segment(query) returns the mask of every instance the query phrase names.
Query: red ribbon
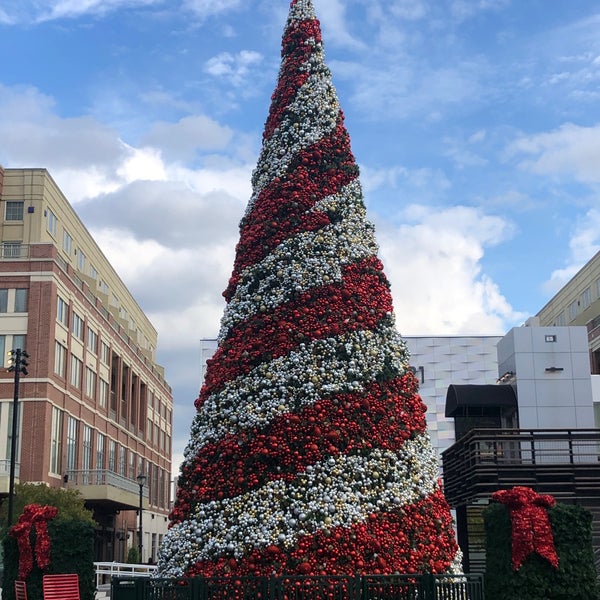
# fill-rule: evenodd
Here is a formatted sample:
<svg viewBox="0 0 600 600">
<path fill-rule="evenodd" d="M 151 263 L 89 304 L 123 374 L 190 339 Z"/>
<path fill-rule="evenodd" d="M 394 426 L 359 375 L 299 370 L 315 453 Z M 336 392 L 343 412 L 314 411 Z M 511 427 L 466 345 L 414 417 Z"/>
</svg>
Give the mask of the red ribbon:
<svg viewBox="0 0 600 600">
<path fill-rule="evenodd" d="M 555 548 L 553 535 L 548 515 L 547 509 L 555 504 L 555 499 L 549 495 L 541 495 L 530 488 L 521 486 L 517 486 L 509 490 L 496 491 L 491 498 L 509 507 L 512 526 L 512 565 L 514 570 L 518 570 L 528 556 L 534 552 L 548 560 L 554 568 L 558 567 L 559 560 Z"/>
<path fill-rule="evenodd" d="M 31 504 L 24 507 L 23 512 L 20 516 L 18 521 L 10 530 L 10 535 L 16 539 L 19 550 L 19 578 L 24 581 L 33 569 L 33 554 L 30 541 L 30 536 L 32 528 L 36 529 L 35 558 L 40 569 L 45 570 L 50 565 L 50 539 L 48 533 L 48 521 L 56 517 L 58 509 L 52 506 L 41 506 L 37 504 Z"/>
</svg>

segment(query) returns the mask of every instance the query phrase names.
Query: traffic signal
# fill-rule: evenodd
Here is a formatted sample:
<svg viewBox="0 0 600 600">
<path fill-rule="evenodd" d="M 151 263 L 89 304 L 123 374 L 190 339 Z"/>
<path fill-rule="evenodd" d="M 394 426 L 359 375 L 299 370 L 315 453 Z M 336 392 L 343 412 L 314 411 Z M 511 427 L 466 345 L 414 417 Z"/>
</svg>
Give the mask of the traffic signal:
<svg viewBox="0 0 600 600">
<path fill-rule="evenodd" d="M 8 351 L 10 365 L 8 369 L 9 373 L 10 372 L 18 371 L 24 375 L 28 375 L 27 367 L 29 363 L 26 359 L 29 358 L 29 354 L 27 352 L 20 349 Z"/>
</svg>

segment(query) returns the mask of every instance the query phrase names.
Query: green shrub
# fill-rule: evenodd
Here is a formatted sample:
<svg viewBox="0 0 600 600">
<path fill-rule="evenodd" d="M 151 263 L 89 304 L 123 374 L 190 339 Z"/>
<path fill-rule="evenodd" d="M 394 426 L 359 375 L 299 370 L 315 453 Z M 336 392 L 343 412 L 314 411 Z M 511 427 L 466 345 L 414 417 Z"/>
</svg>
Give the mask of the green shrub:
<svg viewBox="0 0 600 600">
<path fill-rule="evenodd" d="M 512 528 L 509 509 L 500 504 L 492 504 L 484 512 L 484 520 L 486 536 L 486 600 L 598 600 L 598 590 L 594 563 L 591 527 L 592 517 L 590 512 L 579 506 L 558 504 L 547 510 L 552 528 L 556 550 L 559 558 L 559 564 L 557 570 L 545 559 L 534 553 L 527 558 L 519 570 L 514 571 L 512 565 Z"/>
<path fill-rule="evenodd" d="M 94 523 L 91 512 L 85 508 L 83 499 L 77 491 L 52 488 L 41 485 L 23 484 L 17 486 L 14 505 L 16 515 L 20 515 L 27 504 L 38 504 L 42 506 L 54 506 L 58 508 L 58 515 L 53 519 L 48 521 L 48 532 L 50 540 L 50 566 L 43 572 L 34 560 L 33 569 L 27 578 L 28 598 L 42 598 L 42 574 L 75 573 L 79 575 L 81 600 L 94 600 L 95 590 L 94 555 Z M 3 600 L 14 600 L 14 580 L 18 577 L 19 565 L 19 552 L 16 538 L 5 534 L 3 538 L 4 561 Z M 36 530 L 33 526 L 30 536 L 31 547 L 35 549 Z"/>
<path fill-rule="evenodd" d="M 127 563 L 132 564 L 138 564 L 140 563 L 140 559 L 138 550 L 135 546 L 131 546 L 128 551 L 127 558 Z"/>
</svg>

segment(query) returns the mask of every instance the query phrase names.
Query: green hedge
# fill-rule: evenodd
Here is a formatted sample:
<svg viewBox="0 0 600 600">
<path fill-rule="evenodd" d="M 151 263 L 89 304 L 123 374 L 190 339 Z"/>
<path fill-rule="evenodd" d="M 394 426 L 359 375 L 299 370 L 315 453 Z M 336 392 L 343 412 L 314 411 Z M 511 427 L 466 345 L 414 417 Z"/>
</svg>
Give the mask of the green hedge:
<svg viewBox="0 0 600 600">
<path fill-rule="evenodd" d="M 555 545 L 559 559 L 559 565 L 557 570 L 545 559 L 534 553 L 529 556 L 518 571 L 513 570 L 511 560 L 512 527 L 508 508 L 500 504 L 492 504 L 484 512 L 484 520 L 486 536 L 486 600 L 598 600 L 599 592 L 593 554 L 591 526 L 592 516 L 590 512 L 578 506 L 558 504 L 548 510 L 549 519 L 552 527 Z"/>
<path fill-rule="evenodd" d="M 88 522 L 61 519 L 60 515 L 48 522 L 48 530 L 51 542 L 50 551 L 50 567 L 44 572 L 49 574 L 70 573 L 79 573 L 80 593 L 81 600 L 94 600 L 95 591 L 94 554 L 94 527 Z M 2 600 L 14 600 L 14 581 L 18 576 L 19 553 L 16 540 L 10 536 L 6 536 L 3 541 L 4 551 L 4 575 L 2 595 Z M 33 570 L 27 579 L 28 598 L 42 598 L 42 579 L 43 573 L 35 563 Z M 35 544 L 35 533 L 32 531 L 32 543 Z"/>
</svg>

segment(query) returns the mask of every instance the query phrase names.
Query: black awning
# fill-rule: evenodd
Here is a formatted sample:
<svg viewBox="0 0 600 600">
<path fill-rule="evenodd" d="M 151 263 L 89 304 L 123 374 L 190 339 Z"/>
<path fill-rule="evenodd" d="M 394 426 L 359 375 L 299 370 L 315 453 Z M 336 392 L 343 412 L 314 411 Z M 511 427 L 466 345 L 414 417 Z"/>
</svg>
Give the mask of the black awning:
<svg viewBox="0 0 600 600">
<path fill-rule="evenodd" d="M 445 411 L 445 417 L 453 417 L 466 416 L 469 408 L 496 408 L 517 407 L 517 400 L 515 392 L 511 385 L 497 385 L 493 384 L 481 385 L 453 385 L 448 386 L 446 398 Z"/>
</svg>

